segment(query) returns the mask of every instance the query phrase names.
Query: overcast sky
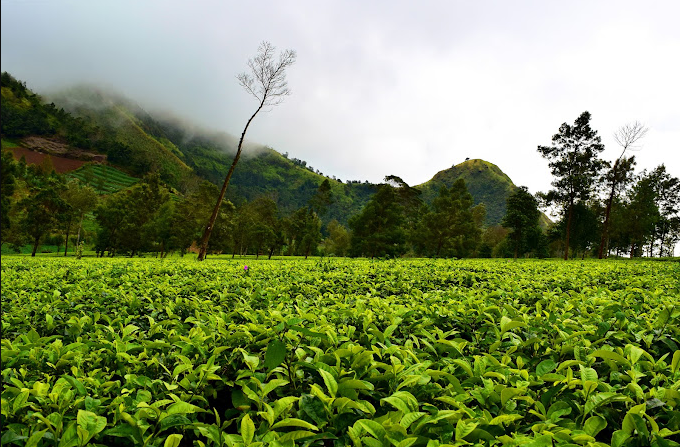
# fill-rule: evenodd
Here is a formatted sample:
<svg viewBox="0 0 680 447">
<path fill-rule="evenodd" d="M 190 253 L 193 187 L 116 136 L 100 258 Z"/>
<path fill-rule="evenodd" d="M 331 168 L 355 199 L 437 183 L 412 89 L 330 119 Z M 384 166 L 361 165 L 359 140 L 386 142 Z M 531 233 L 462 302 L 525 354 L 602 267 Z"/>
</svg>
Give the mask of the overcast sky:
<svg viewBox="0 0 680 447">
<path fill-rule="evenodd" d="M 551 179 L 547 164 L 536 151 L 537 145 L 548 145 L 562 122 L 572 123 L 586 109 L 607 148 L 602 157 L 613 161 L 620 153 L 611 135 L 620 126 L 638 119 L 650 129 L 637 156 L 639 170 L 665 163 L 672 176 L 680 176 L 680 4 L 679 0 L 656 1 L 346 1 L 179 1 L 1 0 L 1 67 L 39 92 L 87 81 L 116 89 L 150 110 L 167 109 L 202 126 L 239 135 L 257 103 L 240 88 L 236 79 L 264 39 L 281 49 L 295 49 L 299 58 L 287 75 L 292 94 L 283 104 L 256 118 L 248 132 L 249 139 L 302 159 L 331 177 L 379 182 L 386 175 L 399 175 L 412 186 L 427 181 L 437 172 L 470 157 L 494 162 L 518 185 L 527 185 L 532 192 L 548 190 Z"/>
</svg>

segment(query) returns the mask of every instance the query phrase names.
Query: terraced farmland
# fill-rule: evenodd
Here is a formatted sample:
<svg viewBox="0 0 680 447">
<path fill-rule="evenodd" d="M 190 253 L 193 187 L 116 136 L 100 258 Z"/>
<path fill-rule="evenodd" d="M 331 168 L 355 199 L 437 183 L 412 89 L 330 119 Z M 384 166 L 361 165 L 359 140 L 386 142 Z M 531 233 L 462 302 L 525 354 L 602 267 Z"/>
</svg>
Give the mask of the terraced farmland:
<svg viewBox="0 0 680 447">
<path fill-rule="evenodd" d="M 136 183 L 139 179 L 132 177 L 117 169 L 106 165 L 98 164 L 88 164 L 79 169 L 68 174 L 71 177 L 76 178 L 92 187 L 101 194 L 110 194 L 126 188 Z"/>
<path fill-rule="evenodd" d="M 241 262 L 215 258 L 208 261 L 137 259 L 38 259 L 2 257 L 2 444 L 41 446 L 291 446 L 592 446 L 676 446 L 680 428 L 680 264 L 667 262 L 585 262 L 478 260 L 312 260 Z"/>
</svg>

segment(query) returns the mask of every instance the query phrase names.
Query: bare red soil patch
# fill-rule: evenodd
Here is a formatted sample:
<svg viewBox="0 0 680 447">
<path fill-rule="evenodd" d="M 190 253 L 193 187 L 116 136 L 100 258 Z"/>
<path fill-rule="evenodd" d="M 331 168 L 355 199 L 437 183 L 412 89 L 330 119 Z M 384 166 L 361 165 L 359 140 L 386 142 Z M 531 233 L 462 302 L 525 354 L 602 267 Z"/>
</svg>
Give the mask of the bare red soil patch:
<svg viewBox="0 0 680 447">
<path fill-rule="evenodd" d="M 50 157 L 55 170 L 58 173 L 70 172 L 79 168 L 86 163 L 85 161 L 62 157 L 54 155 L 51 155 L 25 148 L 19 147 L 10 148 L 13 154 L 15 159 L 19 160 L 23 156 L 25 159 L 27 164 L 39 165 L 43 163 L 46 157 Z"/>
</svg>

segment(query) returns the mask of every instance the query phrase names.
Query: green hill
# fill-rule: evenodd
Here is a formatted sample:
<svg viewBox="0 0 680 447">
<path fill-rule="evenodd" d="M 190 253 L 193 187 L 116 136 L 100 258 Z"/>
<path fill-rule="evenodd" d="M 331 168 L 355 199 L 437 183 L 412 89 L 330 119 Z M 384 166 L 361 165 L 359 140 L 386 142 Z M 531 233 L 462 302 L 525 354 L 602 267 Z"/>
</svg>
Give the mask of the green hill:
<svg viewBox="0 0 680 447">
<path fill-rule="evenodd" d="M 150 120 L 145 111 L 132 102 L 121 96 L 104 92 L 93 87 L 79 86 L 61 92 L 51 97 L 60 107 L 77 117 L 91 122 L 119 144 L 116 148 L 107 151 L 109 162 L 123 166 L 140 175 L 152 171 L 158 172 L 166 183 L 176 188 L 182 188 L 194 175 L 193 171 L 181 158 L 184 154 L 160 132 L 154 134 L 147 124 Z"/>
<path fill-rule="evenodd" d="M 167 116 L 153 116 L 131 100 L 90 86 L 75 87 L 52 96 L 50 105 L 7 73 L 2 73 L 2 136 L 21 143 L 21 139 L 33 135 L 43 135 L 61 139 L 75 151 L 84 150 L 106 154 L 108 164 L 138 177 L 150 172 L 159 172 L 163 181 L 181 193 L 187 193 L 201 178 L 220 186 L 231 164 L 238 140 L 232 135 L 204 130 Z M 327 222 L 334 218 L 345 225 L 351 216 L 359 212 L 375 191 L 376 186 L 367 182 L 342 182 L 314 172 L 304 161 L 289 158 L 270 148 L 251 144 L 246 148 L 232 179 L 226 197 L 236 204 L 265 194 L 275 200 L 281 212 L 287 214 L 307 204 L 322 182 L 328 179 L 331 185 L 334 200 L 323 220 Z M 499 224 L 505 213 L 507 196 L 516 188 L 511 179 L 494 164 L 481 160 L 468 160 L 460 164 L 439 172 L 432 179 L 418 186 L 426 203 L 430 203 L 443 185 L 449 187 L 459 178 L 463 178 L 476 204 L 485 203 L 487 212 L 487 225 Z M 104 178 L 105 168 L 85 168 L 81 173 L 94 178 L 94 187 L 103 182 L 102 192 L 113 191 L 131 180 L 115 184 Z"/>
<path fill-rule="evenodd" d="M 180 192 L 188 192 L 202 178 L 220 186 L 231 164 L 237 143 L 236 138 L 225 133 L 213 132 L 197 128 L 175 118 L 153 116 L 129 99 L 89 86 L 75 87 L 50 96 L 48 103 L 10 75 L 3 72 L 2 135 L 22 144 L 22 140 L 37 135 L 63 140 L 64 145 L 75 153 L 84 150 L 107 155 L 107 164 L 139 177 L 149 172 L 159 172 L 163 181 Z M 283 214 L 287 214 L 307 204 L 322 182 L 329 179 L 335 201 L 323 218 L 325 222 L 335 219 L 345 224 L 350 216 L 360 211 L 375 190 L 375 185 L 356 182 L 344 183 L 314 172 L 302 161 L 285 157 L 271 148 L 250 144 L 246 149 L 232 178 L 227 197 L 237 204 L 265 194 L 273 198 Z M 105 192 L 117 190 L 124 183 L 114 184 L 103 174 L 112 171 L 103 168 L 85 168 L 76 176 L 93 178 L 89 183 Z"/>
<path fill-rule="evenodd" d="M 269 147 L 248 144 L 232 177 L 226 198 L 237 204 L 245 200 L 252 200 L 261 195 L 268 195 L 276 202 L 281 212 L 287 214 L 306 205 L 324 180 L 329 180 L 335 201 L 323 218 L 327 222 L 333 219 L 345 224 L 349 217 L 363 207 L 375 190 L 375 185 L 355 182 L 346 183 L 318 174 L 307 167 L 305 162 L 295 159 L 290 159 Z M 165 138 L 177 147 L 182 154 L 182 158 L 194 171 L 198 176 L 221 186 L 232 162 L 237 146 L 237 139 L 229 134 L 206 131 L 188 125 L 177 119 L 163 118 L 156 120 L 147 115 L 145 123 L 150 132 L 156 132 L 159 138 Z"/>
<path fill-rule="evenodd" d="M 473 197 L 475 204 L 484 203 L 487 211 L 486 224 L 491 225 L 499 224 L 506 212 L 506 200 L 516 187 L 510 178 L 499 169 L 496 165 L 480 159 L 469 160 L 437 173 L 431 180 L 417 186 L 422 192 L 422 199 L 429 204 L 437 195 L 442 186 L 451 187 L 456 180 L 460 178 L 464 179 L 468 189 Z"/>
</svg>

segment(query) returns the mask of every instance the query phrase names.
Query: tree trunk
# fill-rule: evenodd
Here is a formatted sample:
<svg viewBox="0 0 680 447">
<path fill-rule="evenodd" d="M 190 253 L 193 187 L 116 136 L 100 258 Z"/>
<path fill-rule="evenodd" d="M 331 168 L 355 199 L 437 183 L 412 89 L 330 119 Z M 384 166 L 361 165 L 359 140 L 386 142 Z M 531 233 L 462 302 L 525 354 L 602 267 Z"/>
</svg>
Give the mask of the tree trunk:
<svg viewBox="0 0 680 447">
<path fill-rule="evenodd" d="M 564 260 L 568 260 L 569 251 L 570 233 L 571 226 L 573 213 L 573 202 L 570 202 L 569 206 L 567 224 L 566 231 L 565 252 L 564 256 Z"/>
<path fill-rule="evenodd" d="M 35 238 L 32 250 L 32 252 L 31 256 L 34 257 L 35 257 L 39 245 L 40 239 L 40 237 L 39 236 Z"/>
<path fill-rule="evenodd" d="M 607 203 L 600 244 L 598 252 L 598 259 L 602 259 L 604 255 L 605 246 L 608 245 L 608 235 L 610 216 L 614 196 L 616 187 L 616 174 L 619 160 L 617 160 L 613 169 L 611 190 L 609 196 Z"/>
<path fill-rule="evenodd" d="M 202 237 L 199 251 L 198 260 L 200 261 L 204 260 L 207 252 L 207 248 L 214 224 L 216 219 L 228 185 L 236 165 L 241 155 L 242 150 L 242 146 L 246 132 L 251 122 L 262 108 L 265 100 L 264 97 L 258 108 L 248 121 L 244 129 L 240 138 L 237 151 L 224 182 L 219 196 L 207 226 Z"/>
<path fill-rule="evenodd" d="M 66 231 L 66 236 L 65 245 L 64 256 L 67 256 L 68 245 L 70 232 L 71 223 L 71 219 L 69 219 Z"/>
<path fill-rule="evenodd" d="M 79 246 L 80 242 L 81 232 L 83 219 L 84 217 L 84 213 L 81 213 L 78 231 L 77 236 L 77 241 L 76 245 Z"/>
</svg>

